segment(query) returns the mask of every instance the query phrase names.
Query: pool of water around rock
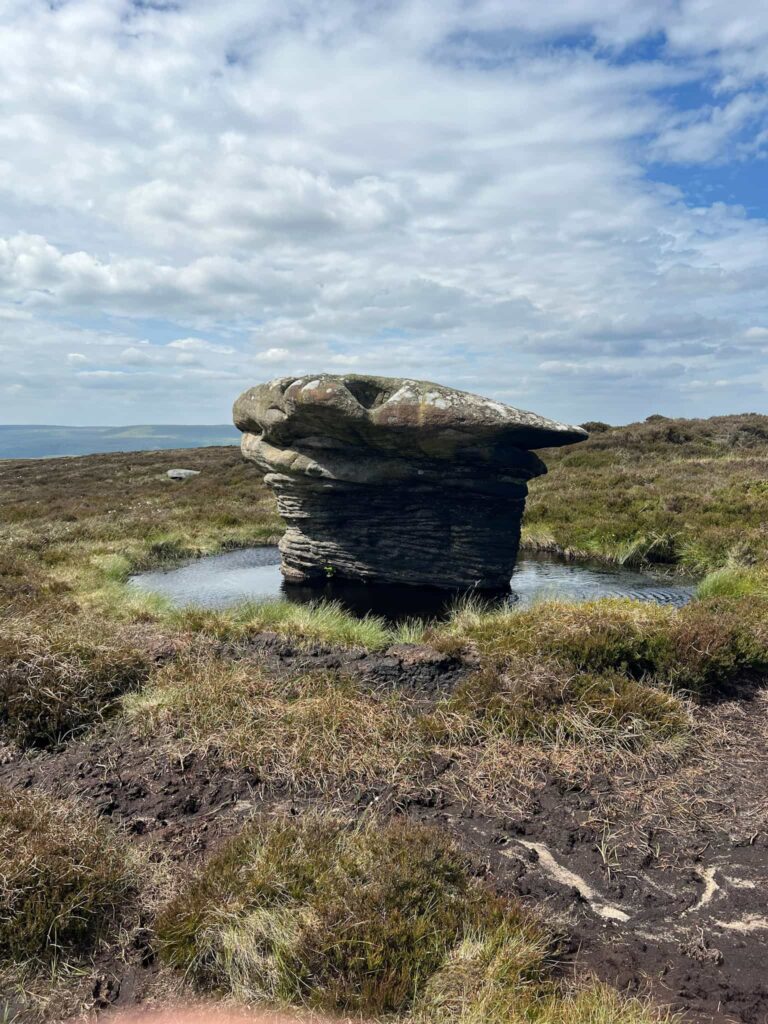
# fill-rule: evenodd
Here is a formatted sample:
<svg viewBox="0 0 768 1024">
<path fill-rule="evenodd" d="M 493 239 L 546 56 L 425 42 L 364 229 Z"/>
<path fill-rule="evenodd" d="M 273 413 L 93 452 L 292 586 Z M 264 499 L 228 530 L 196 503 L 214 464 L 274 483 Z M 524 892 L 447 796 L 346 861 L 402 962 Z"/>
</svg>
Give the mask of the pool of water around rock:
<svg viewBox="0 0 768 1024">
<path fill-rule="evenodd" d="M 225 608 L 239 602 L 283 599 L 303 603 L 321 600 L 336 600 L 356 615 L 375 614 L 392 621 L 415 617 L 444 617 L 458 595 L 438 589 L 378 584 L 360 584 L 330 580 L 318 587 L 285 583 L 280 571 L 280 554 L 275 546 L 261 546 L 201 558 L 172 569 L 147 572 L 131 577 L 127 583 L 133 589 L 161 594 L 178 606 L 200 606 L 210 608 Z M 509 594 L 499 595 L 495 600 L 525 606 L 540 600 L 552 598 L 581 601 L 604 597 L 623 597 L 679 606 L 690 600 L 695 590 L 693 583 L 650 571 L 640 572 L 623 567 L 597 563 L 569 562 L 547 555 L 522 552 L 513 574 Z"/>
</svg>

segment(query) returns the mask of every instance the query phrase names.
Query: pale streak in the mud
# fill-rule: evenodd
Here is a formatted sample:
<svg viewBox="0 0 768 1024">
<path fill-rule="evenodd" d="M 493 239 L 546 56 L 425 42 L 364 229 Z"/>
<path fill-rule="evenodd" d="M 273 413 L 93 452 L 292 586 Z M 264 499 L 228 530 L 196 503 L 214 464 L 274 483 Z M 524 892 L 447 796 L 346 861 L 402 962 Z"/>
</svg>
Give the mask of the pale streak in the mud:
<svg viewBox="0 0 768 1024">
<path fill-rule="evenodd" d="M 688 914 L 698 911 L 709 903 L 712 899 L 716 892 L 720 891 L 720 887 L 715 879 L 717 867 L 709 867 L 698 873 L 704 884 L 704 889 L 698 901 L 684 913 Z"/>
<path fill-rule="evenodd" d="M 565 886 L 575 888 L 583 898 L 590 906 L 594 913 L 607 920 L 625 922 L 629 920 L 629 915 L 621 909 L 605 901 L 589 884 L 586 880 L 558 863 L 544 844 L 520 840 L 516 840 L 523 846 L 534 851 L 538 856 L 543 869 L 554 879 Z"/>
<path fill-rule="evenodd" d="M 746 934 L 754 931 L 763 930 L 768 930 L 768 918 L 755 915 L 749 915 L 743 919 L 731 921 L 730 922 L 717 920 L 713 923 L 719 927 L 728 930 Z"/>
</svg>

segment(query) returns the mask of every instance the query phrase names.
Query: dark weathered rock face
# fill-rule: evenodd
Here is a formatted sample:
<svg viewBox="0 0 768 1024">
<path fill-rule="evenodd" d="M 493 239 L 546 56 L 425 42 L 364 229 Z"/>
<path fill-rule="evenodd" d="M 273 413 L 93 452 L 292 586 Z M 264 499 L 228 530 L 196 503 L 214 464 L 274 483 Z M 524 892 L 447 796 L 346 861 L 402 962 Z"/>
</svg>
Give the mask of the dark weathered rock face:
<svg viewBox="0 0 768 1024">
<path fill-rule="evenodd" d="M 234 422 L 243 433 L 242 452 L 265 472 L 265 482 L 275 491 L 287 529 L 281 542 L 282 570 L 288 580 L 325 580 L 328 576 L 446 587 L 507 588 L 516 557 L 528 480 L 547 471 L 545 465 L 529 449 L 569 444 L 585 439 L 587 432 L 481 397 L 428 382 L 399 378 L 321 375 L 301 378 L 281 378 L 245 391 L 234 404 Z"/>
</svg>

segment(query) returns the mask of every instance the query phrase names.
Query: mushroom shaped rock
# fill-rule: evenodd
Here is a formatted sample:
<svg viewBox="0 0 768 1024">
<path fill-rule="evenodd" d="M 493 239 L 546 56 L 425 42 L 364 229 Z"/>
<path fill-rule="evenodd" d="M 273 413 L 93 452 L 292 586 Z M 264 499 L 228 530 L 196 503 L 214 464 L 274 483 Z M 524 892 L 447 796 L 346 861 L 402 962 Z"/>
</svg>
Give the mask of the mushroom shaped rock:
<svg viewBox="0 0 768 1024">
<path fill-rule="evenodd" d="M 282 571 L 288 581 L 322 581 L 327 577 L 451 588 L 507 589 L 517 554 L 528 480 L 547 471 L 533 449 L 571 444 L 586 439 L 587 432 L 476 395 L 429 382 L 402 378 L 324 375 L 280 378 L 247 390 L 234 403 L 234 423 L 242 433 L 242 453 L 265 473 L 265 482 L 276 492 L 279 512 L 288 526 L 280 543 Z"/>
</svg>

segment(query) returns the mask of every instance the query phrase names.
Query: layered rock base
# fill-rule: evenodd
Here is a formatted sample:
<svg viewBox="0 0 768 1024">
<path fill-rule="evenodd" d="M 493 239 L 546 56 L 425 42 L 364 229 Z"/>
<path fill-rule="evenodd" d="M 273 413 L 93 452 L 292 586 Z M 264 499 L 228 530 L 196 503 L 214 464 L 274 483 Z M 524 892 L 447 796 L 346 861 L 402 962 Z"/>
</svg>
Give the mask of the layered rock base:
<svg viewBox="0 0 768 1024">
<path fill-rule="evenodd" d="M 586 432 L 484 398 L 431 383 L 399 378 L 323 375 L 318 377 L 282 378 L 248 390 L 235 402 L 234 422 L 243 433 L 242 452 L 265 473 L 265 481 L 276 493 L 279 511 L 288 526 L 280 543 L 283 573 L 288 581 L 326 581 L 329 577 L 450 588 L 507 589 L 516 559 L 528 480 L 547 471 L 545 465 L 529 449 L 573 443 L 587 437 Z"/>
</svg>

